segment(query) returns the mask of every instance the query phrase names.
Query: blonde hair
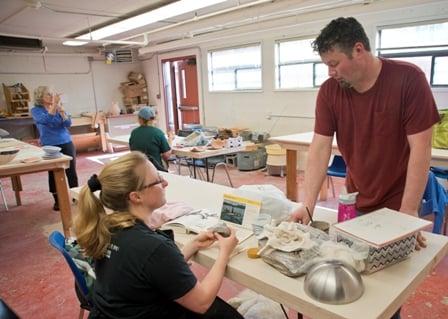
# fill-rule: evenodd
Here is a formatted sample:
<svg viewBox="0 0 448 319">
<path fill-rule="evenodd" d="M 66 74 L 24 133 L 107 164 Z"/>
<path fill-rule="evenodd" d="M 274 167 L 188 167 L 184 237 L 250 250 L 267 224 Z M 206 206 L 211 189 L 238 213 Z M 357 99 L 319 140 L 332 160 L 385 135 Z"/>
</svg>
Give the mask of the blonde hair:
<svg viewBox="0 0 448 319">
<path fill-rule="evenodd" d="M 43 105 L 44 100 L 43 102 L 44 96 L 48 93 L 52 93 L 53 91 L 50 87 L 46 86 L 38 86 L 34 91 L 34 100 L 35 104 L 39 105 Z"/>
<path fill-rule="evenodd" d="M 133 226 L 137 218 L 129 212 L 129 193 L 139 189 L 144 186 L 144 174 L 141 173 L 141 167 L 148 161 L 146 157 L 143 153 L 135 151 L 125 155 L 107 164 L 99 174 L 98 179 L 101 185 L 101 190 L 99 198 L 93 194 L 88 185 L 84 186 L 80 193 L 78 204 L 79 212 L 75 222 L 75 230 L 79 245 L 84 249 L 84 253 L 88 256 L 98 259 L 103 257 L 110 242 L 112 232 L 117 229 L 121 229 Z M 106 214 L 104 206 L 114 211 L 110 214 Z"/>
</svg>

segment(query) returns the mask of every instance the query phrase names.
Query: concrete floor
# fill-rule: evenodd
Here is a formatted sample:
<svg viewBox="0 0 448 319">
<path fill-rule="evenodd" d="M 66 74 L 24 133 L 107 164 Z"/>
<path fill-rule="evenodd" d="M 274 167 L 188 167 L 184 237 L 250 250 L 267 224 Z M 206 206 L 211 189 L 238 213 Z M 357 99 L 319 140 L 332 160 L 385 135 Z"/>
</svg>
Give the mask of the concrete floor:
<svg viewBox="0 0 448 319">
<path fill-rule="evenodd" d="M 22 176 L 23 189 L 22 196 L 22 206 L 16 208 L 10 180 L 2 179 L 10 210 L 6 211 L 0 202 L 0 298 L 4 299 L 18 314 L 22 318 L 76 318 L 79 311 L 79 304 L 73 289 L 73 277 L 62 257 L 48 244 L 48 234 L 55 229 L 61 230 L 59 213 L 52 210 L 52 199 L 48 191 L 46 172 Z M 402 318 L 448 318 L 448 256 L 442 261 L 403 305 Z M 233 168 L 230 172 L 235 187 L 245 184 L 272 184 L 285 191 L 285 178 L 274 176 L 268 176 L 262 171 L 241 172 Z M 101 153 L 86 153 L 78 155 L 77 167 L 80 183 L 84 185 L 90 175 L 99 171 L 102 167 L 101 160 L 94 161 L 92 157 L 104 155 Z M 225 299 L 232 297 L 245 288 L 229 280 L 225 280 L 219 295 Z M 329 193 L 329 199 L 319 205 L 333 208 L 337 208 L 337 201 Z M 215 182 L 228 185 L 227 179 L 222 170 L 218 170 Z M 208 271 L 197 264 L 192 267 L 200 278 Z M 337 192 L 343 184 L 343 180 L 334 178 Z M 187 169 L 183 168 L 182 173 L 187 175 Z M 300 173 L 298 177 L 300 183 L 303 179 Z M 290 311 L 290 318 L 294 318 L 294 314 Z"/>
</svg>

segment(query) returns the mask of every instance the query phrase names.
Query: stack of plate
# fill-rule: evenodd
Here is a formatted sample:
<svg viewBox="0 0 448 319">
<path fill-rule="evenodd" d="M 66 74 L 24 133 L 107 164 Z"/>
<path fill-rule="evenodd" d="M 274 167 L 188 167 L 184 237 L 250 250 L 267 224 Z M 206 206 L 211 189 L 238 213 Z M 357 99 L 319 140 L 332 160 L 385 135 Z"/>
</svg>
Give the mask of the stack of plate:
<svg viewBox="0 0 448 319">
<path fill-rule="evenodd" d="M 54 159 L 58 158 L 62 156 L 62 153 L 60 152 L 61 148 L 56 146 L 43 146 L 42 149 L 46 153 L 41 157 L 44 159 Z"/>
</svg>

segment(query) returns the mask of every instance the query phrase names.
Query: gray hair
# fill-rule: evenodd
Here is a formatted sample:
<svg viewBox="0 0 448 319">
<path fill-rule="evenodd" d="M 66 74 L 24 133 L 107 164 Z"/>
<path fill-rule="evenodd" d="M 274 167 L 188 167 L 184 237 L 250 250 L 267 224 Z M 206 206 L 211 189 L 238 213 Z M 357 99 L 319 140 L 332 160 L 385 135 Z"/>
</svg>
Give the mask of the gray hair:
<svg viewBox="0 0 448 319">
<path fill-rule="evenodd" d="M 46 86 L 38 86 L 34 91 L 34 100 L 35 104 L 39 105 L 43 105 L 43 100 L 44 96 L 48 93 L 53 93 L 53 91 L 50 87 Z"/>
</svg>

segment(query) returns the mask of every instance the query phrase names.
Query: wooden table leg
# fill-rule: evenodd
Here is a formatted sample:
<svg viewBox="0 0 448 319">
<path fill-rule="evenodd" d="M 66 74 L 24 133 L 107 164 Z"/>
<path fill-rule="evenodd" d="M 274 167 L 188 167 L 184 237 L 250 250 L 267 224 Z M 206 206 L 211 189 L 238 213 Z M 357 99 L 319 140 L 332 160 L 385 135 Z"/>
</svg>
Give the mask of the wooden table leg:
<svg viewBox="0 0 448 319">
<path fill-rule="evenodd" d="M 57 169 L 53 170 L 57 193 L 59 206 L 63 228 L 64 236 L 67 238 L 71 236 L 70 229 L 72 225 L 71 206 L 69 194 L 69 190 L 66 178 L 65 171 L 62 167 Z"/>
<path fill-rule="evenodd" d="M 13 175 L 15 176 L 11 176 L 12 187 L 15 193 L 15 195 L 17 206 L 21 206 L 21 201 L 20 192 L 23 190 L 21 182 L 20 175 Z"/>
<path fill-rule="evenodd" d="M 103 152 L 106 152 L 107 150 L 107 143 L 105 130 L 104 123 L 102 120 L 100 123 L 99 121 L 100 137 L 101 147 Z"/>
<path fill-rule="evenodd" d="M 297 151 L 293 150 L 287 150 L 287 168 L 286 182 L 287 180 L 286 189 L 286 193 L 287 198 L 293 201 L 297 202 L 298 200 L 298 195 L 297 172 Z"/>
</svg>

